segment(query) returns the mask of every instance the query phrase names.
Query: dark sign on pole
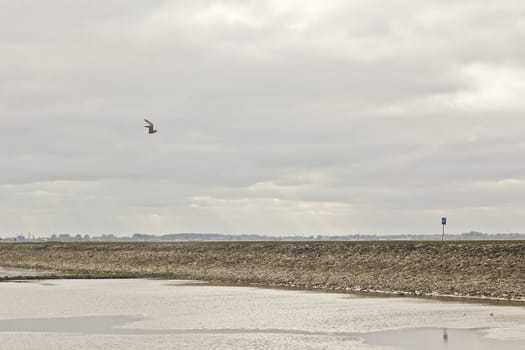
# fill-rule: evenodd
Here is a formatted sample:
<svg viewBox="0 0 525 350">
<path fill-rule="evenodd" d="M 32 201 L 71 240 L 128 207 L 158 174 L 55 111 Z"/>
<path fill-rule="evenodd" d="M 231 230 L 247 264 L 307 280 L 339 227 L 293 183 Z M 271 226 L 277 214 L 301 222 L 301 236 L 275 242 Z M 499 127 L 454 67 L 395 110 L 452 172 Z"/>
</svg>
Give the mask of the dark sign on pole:
<svg viewBox="0 0 525 350">
<path fill-rule="evenodd" d="M 446 217 L 442 217 L 441 220 L 441 222 L 443 226 L 442 236 L 442 240 L 444 240 L 445 231 L 445 227 L 447 218 Z"/>
</svg>

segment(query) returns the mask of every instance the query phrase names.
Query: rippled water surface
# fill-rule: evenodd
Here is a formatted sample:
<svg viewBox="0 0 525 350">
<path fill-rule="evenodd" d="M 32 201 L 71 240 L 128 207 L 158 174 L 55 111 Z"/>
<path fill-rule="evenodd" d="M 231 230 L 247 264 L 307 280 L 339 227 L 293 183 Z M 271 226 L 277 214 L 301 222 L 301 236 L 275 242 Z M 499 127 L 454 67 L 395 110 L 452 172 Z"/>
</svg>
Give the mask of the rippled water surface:
<svg viewBox="0 0 525 350">
<path fill-rule="evenodd" d="M 404 298 L 383 298 L 338 294 L 236 287 L 210 286 L 184 281 L 136 280 L 56 280 L 27 283 L 0 282 L 0 344 L 7 349 L 287 349 L 449 349 L 490 349 L 525 350 L 525 307 L 471 304 Z"/>
</svg>

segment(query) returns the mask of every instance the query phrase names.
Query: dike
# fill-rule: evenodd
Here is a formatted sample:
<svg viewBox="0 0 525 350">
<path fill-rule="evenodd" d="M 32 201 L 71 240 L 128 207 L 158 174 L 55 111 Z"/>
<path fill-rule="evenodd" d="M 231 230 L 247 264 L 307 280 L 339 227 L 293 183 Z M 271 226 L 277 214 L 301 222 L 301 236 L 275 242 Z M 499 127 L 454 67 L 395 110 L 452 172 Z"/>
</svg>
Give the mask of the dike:
<svg viewBox="0 0 525 350">
<path fill-rule="evenodd" d="M 66 243 L 53 242 L 39 243 L 0 243 L 0 267 L 52 271 L 44 278 L 155 278 L 201 280 L 217 283 L 328 290 L 347 292 L 383 292 L 403 295 L 452 296 L 525 301 L 525 241 L 302 241 L 298 242 L 92 242 Z"/>
</svg>

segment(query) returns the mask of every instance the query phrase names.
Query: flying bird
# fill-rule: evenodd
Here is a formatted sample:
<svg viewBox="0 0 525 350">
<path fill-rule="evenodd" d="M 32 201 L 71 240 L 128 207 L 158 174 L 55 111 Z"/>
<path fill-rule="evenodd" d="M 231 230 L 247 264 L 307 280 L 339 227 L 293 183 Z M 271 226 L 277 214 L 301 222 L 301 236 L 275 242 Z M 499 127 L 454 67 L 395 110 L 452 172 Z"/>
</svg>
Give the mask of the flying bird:
<svg viewBox="0 0 525 350">
<path fill-rule="evenodd" d="M 150 121 L 146 119 L 143 120 L 149 125 L 143 126 L 147 128 L 148 128 L 148 133 L 151 134 L 155 133 L 159 130 L 154 129 L 154 124 Z"/>
</svg>

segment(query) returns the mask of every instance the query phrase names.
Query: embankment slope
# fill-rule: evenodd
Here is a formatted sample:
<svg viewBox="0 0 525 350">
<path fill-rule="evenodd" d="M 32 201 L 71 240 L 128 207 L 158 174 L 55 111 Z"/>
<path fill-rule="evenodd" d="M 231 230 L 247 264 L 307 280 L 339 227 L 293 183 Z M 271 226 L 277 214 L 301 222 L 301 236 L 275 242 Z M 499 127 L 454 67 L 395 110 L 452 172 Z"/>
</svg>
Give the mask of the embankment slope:
<svg viewBox="0 0 525 350">
<path fill-rule="evenodd" d="M 347 291 L 383 291 L 422 295 L 431 295 L 435 294 L 525 300 L 525 241 L 453 241 L 449 242 L 427 241 L 366 241 L 360 242 L 315 241 L 311 242 L 198 242 L 152 243 L 89 242 L 75 243 L 0 243 L 0 267 L 52 270 L 54 277 L 95 278 L 109 278 L 144 277 L 182 279 L 194 279 L 236 284 L 256 284 L 260 285 Z"/>
</svg>

